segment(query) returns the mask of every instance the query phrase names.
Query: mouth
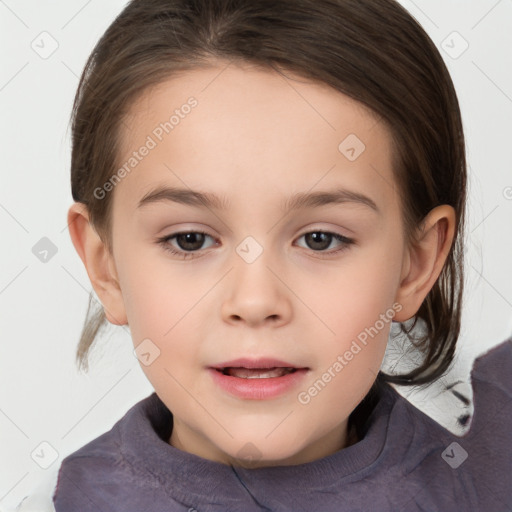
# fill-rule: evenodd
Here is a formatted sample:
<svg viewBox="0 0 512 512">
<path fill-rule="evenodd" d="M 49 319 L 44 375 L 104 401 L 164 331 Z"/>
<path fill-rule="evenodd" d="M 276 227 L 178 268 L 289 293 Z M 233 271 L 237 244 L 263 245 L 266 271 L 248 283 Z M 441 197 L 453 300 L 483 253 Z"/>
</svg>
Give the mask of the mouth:
<svg viewBox="0 0 512 512">
<path fill-rule="evenodd" d="M 298 370 L 294 367 L 284 367 L 262 368 L 229 367 L 224 367 L 223 369 L 215 369 L 224 375 L 240 378 L 249 379 L 258 379 L 282 377 Z"/>
<path fill-rule="evenodd" d="M 256 378 L 271 378 L 282 377 L 300 370 L 309 370 L 309 368 L 297 366 L 291 363 L 271 358 L 260 358 L 256 359 L 240 358 L 235 360 L 230 361 L 211 366 L 211 368 L 227 376 L 249 379 Z"/>
<path fill-rule="evenodd" d="M 258 400 L 274 398 L 292 391 L 303 379 L 310 369 L 287 362 L 269 358 L 252 359 L 242 358 L 208 367 L 215 383 L 223 390 L 239 398 Z"/>
</svg>

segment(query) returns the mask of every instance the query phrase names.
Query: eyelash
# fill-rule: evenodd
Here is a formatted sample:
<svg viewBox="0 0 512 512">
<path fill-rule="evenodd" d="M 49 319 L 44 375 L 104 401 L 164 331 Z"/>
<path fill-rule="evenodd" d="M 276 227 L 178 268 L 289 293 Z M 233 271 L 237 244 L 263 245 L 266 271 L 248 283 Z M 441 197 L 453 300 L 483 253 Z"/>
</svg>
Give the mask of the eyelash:
<svg viewBox="0 0 512 512">
<path fill-rule="evenodd" d="M 188 231 L 177 232 L 165 237 L 157 239 L 157 243 L 162 246 L 165 251 L 170 253 L 173 255 L 185 260 L 195 258 L 195 253 L 200 251 L 190 251 L 186 252 L 177 250 L 170 245 L 169 241 L 180 235 L 189 234 L 201 234 L 214 239 L 214 237 L 205 232 L 200 230 Z M 350 245 L 355 244 L 354 240 L 332 232 L 320 230 L 313 230 L 304 233 L 298 238 L 301 238 L 308 234 L 315 233 L 319 233 L 331 235 L 335 239 L 343 244 L 340 248 L 326 252 L 327 251 L 315 251 L 311 249 L 314 252 L 319 254 L 320 258 L 327 258 L 340 253 L 348 249 Z"/>
</svg>

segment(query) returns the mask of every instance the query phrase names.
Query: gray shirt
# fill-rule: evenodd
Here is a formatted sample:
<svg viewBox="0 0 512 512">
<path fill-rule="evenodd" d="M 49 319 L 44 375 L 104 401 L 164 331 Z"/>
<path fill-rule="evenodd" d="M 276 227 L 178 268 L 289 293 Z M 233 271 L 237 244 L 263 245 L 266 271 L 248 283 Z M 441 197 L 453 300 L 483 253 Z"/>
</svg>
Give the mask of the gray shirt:
<svg viewBox="0 0 512 512">
<path fill-rule="evenodd" d="M 329 456 L 302 465 L 258 468 L 234 467 L 211 461 L 177 449 L 167 443 L 172 429 L 172 414 L 155 393 L 136 404 L 108 431 L 65 458 L 61 465 L 53 498 L 56 512 L 150 512 L 305 511 L 449 512 L 453 511 L 496 512 L 512 511 L 512 337 L 476 359 L 471 374 L 474 402 L 474 414 L 469 431 L 462 437 L 457 437 L 413 405 L 387 383 L 380 387 L 377 397 L 363 423 L 358 425 L 359 441 Z"/>
</svg>

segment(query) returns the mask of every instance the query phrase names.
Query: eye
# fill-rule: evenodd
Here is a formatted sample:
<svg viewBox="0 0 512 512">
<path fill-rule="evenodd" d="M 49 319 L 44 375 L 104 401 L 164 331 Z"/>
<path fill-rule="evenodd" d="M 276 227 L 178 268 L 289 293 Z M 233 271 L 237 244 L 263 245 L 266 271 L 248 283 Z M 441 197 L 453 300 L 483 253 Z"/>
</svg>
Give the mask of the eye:
<svg viewBox="0 0 512 512">
<path fill-rule="evenodd" d="M 172 254 L 185 259 L 195 257 L 194 252 L 198 251 L 204 243 L 206 237 L 214 239 L 212 237 L 203 231 L 192 231 L 188 232 L 181 232 L 170 235 L 160 239 L 156 242 L 163 246 L 164 249 Z M 175 239 L 179 250 L 177 250 L 169 243 Z"/>
<path fill-rule="evenodd" d="M 204 231 L 186 231 L 171 234 L 171 235 L 158 239 L 157 243 L 162 246 L 164 250 L 182 259 L 188 259 L 196 257 L 195 253 L 201 249 L 204 243 L 206 238 L 215 239 Z M 324 254 L 318 254 L 322 257 L 328 257 L 347 249 L 350 245 L 356 243 L 353 239 L 348 238 L 336 233 L 318 230 L 304 233 L 299 239 L 304 238 L 306 242 L 315 253 L 326 253 Z M 329 251 L 324 250 L 330 247 L 333 242 L 337 242 L 341 245 L 336 249 Z M 178 247 L 171 244 L 171 241 L 175 241 Z"/>
<path fill-rule="evenodd" d="M 320 230 L 314 230 L 316 231 L 311 231 L 302 235 L 299 239 L 304 238 L 307 244 L 314 252 L 325 253 L 325 255 L 321 253 L 321 257 L 326 257 L 340 252 L 347 249 L 350 245 L 355 243 L 354 240 L 339 234 Z M 341 245 L 337 249 L 326 252 L 325 249 L 329 248 L 333 242 L 337 242 Z"/>
</svg>

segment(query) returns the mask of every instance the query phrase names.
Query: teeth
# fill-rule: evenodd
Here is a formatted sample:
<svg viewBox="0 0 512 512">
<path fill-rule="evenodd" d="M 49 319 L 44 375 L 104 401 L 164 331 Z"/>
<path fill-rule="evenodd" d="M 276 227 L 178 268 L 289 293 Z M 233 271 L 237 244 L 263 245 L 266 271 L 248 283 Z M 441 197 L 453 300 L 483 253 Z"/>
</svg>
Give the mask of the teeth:
<svg viewBox="0 0 512 512">
<path fill-rule="evenodd" d="M 234 377 L 250 379 L 259 378 L 270 378 L 281 377 L 289 373 L 293 372 L 296 368 L 286 368 L 282 367 L 263 369 L 258 369 L 236 368 L 229 367 L 224 369 L 223 373 Z"/>
</svg>

